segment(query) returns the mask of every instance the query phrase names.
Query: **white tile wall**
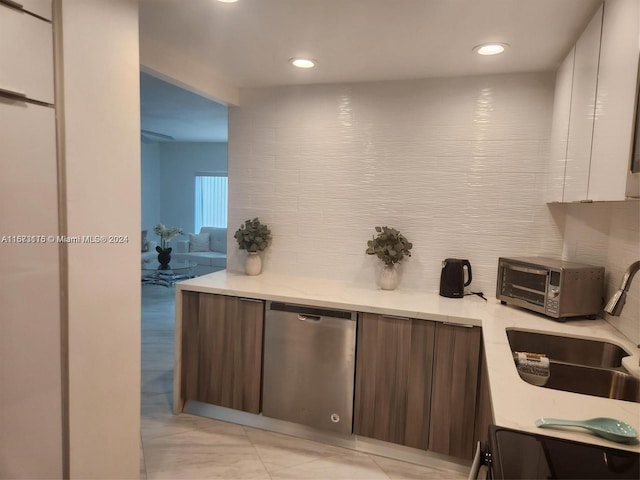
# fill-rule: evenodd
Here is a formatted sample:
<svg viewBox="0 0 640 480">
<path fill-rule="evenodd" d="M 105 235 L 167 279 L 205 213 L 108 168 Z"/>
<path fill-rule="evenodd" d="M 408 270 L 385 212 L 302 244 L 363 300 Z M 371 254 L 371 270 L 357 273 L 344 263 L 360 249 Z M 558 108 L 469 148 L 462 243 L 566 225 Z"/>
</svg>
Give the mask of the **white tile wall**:
<svg viewBox="0 0 640 480">
<path fill-rule="evenodd" d="M 397 228 L 414 243 L 413 256 L 403 264 L 401 287 L 438 291 L 441 260 L 448 257 L 468 258 L 473 266 L 472 290 L 494 294 L 497 259 L 499 255 L 558 254 L 562 251 L 563 216 L 545 206 L 542 189 L 548 155 L 554 82 L 554 74 L 521 74 L 484 77 L 433 79 L 419 81 L 248 89 L 242 91 L 241 106 L 229 110 L 229 271 L 242 271 L 243 255 L 234 248 L 233 232 L 244 220 L 258 216 L 272 228 L 274 241 L 264 256 L 264 268 L 269 271 L 343 279 L 373 287 L 378 260 L 363 253 L 376 225 L 387 225 Z"/>
<path fill-rule="evenodd" d="M 640 201 L 626 201 L 624 202 L 605 202 L 589 204 L 571 204 L 562 206 L 566 217 L 563 254 L 566 259 L 596 264 L 605 266 L 606 276 L 606 300 L 619 288 L 624 271 L 632 263 L 640 259 Z M 620 317 L 606 316 L 607 320 L 633 342 L 640 345 L 640 275 L 637 275 L 630 288 L 624 308 Z"/>
</svg>

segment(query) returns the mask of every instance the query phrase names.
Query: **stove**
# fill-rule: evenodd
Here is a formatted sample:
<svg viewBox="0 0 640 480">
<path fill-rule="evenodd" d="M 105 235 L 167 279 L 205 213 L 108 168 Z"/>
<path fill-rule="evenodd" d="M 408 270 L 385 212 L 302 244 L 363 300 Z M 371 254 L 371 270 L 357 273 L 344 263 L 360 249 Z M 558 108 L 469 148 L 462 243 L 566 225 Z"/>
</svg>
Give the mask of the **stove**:
<svg viewBox="0 0 640 480">
<path fill-rule="evenodd" d="M 482 455 L 489 469 L 489 477 L 497 480 L 510 479 L 640 479 L 640 454 L 609 446 L 594 445 L 500 427 L 492 426 L 489 429 L 490 446 Z"/>
</svg>

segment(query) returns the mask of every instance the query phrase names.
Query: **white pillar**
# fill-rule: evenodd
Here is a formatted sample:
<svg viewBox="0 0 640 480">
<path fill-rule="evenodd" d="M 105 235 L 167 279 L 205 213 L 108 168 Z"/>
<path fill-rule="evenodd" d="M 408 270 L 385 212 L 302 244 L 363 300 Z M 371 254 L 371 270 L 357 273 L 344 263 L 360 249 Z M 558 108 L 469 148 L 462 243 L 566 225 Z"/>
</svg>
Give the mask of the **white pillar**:
<svg viewBox="0 0 640 480">
<path fill-rule="evenodd" d="M 107 243 L 68 244 L 66 265 L 68 282 L 68 465 L 70 478 L 138 478 L 140 447 L 140 136 L 138 2 L 134 0 L 55 0 L 56 28 L 60 28 L 62 55 L 58 57 L 60 83 L 58 88 L 61 120 L 60 150 L 64 169 L 62 183 L 66 197 L 63 204 L 67 235 L 106 238 Z"/>
</svg>

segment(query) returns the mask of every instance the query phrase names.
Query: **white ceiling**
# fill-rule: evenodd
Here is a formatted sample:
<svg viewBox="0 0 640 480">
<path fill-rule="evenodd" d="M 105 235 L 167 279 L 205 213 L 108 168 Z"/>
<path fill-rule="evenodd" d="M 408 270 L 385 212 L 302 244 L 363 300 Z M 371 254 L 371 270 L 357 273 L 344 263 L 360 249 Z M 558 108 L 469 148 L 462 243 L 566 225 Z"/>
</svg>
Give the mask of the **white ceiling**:
<svg viewBox="0 0 640 480">
<path fill-rule="evenodd" d="M 142 140 L 146 142 L 180 141 L 187 142 L 227 142 L 228 111 L 227 107 L 143 72 L 140 73 L 140 91 Z"/>
<path fill-rule="evenodd" d="M 555 70 L 602 0 L 241 0 L 230 5 L 213 0 L 140 0 L 140 42 L 151 42 L 183 55 L 189 60 L 203 63 L 220 78 L 239 87 L 395 80 L 420 78 Z M 504 42 L 511 46 L 504 54 L 494 57 L 481 57 L 471 51 L 474 46 L 485 42 Z M 168 118 L 184 109 L 177 96 L 169 111 L 162 113 L 157 109 L 154 115 L 166 119 L 163 133 L 181 139 L 185 132 L 171 134 Z M 294 56 L 313 57 L 319 65 L 311 70 L 294 69 L 287 61 Z M 143 91 L 143 100 L 159 109 L 162 102 L 155 101 Z M 189 117 L 192 122 L 188 130 L 196 129 L 196 119 Z M 143 103 L 143 129 L 146 124 Z"/>
</svg>

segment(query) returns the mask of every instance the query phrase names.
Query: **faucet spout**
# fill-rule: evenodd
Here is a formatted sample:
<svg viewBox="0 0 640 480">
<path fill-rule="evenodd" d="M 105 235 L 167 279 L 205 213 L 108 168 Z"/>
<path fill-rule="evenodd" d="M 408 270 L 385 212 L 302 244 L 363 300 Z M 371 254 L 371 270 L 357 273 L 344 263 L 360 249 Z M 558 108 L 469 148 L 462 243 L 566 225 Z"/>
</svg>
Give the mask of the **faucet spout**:
<svg viewBox="0 0 640 480">
<path fill-rule="evenodd" d="M 604 311 L 609 314 L 615 316 L 620 316 L 625 303 L 628 290 L 635 275 L 640 269 L 640 261 L 633 262 L 625 272 L 619 289 L 611 298 L 605 306 Z"/>
</svg>

